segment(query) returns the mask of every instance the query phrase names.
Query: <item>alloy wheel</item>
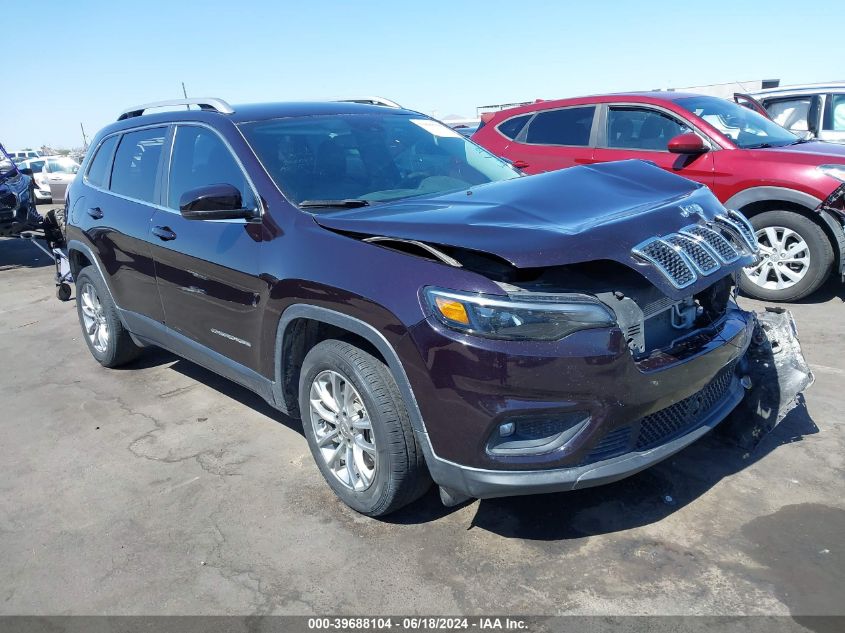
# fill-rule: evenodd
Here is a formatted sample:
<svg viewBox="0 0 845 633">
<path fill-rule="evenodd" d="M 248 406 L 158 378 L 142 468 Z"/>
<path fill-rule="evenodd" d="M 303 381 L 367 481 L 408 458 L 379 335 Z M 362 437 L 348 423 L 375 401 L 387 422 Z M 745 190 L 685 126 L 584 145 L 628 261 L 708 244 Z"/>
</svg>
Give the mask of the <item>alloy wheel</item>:
<svg viewBox="0 0 845 633">
<path fill-rule="evenodd" d="M 782 290 L 794 286 L 805 278 L 810 268 L 810 250 L 804 238 L 794 230 L 780 226 L 769 226 L 756 231 L 756 235 L 762 256 L 761 261 L 744 269 L 743 273 L 751 282 L 760 287 L 772 290 Z"/>
<path fill-rule="evenodd" d="M 108 324 L 103 308 L 95 288 L 91 283 L 85 283 L 81 289 L 80 296 L 83 325 L 86 334 L 95 350 L 100 353 L 105 353 L 108 347 L 110 336 Z"/>
<path fill-rule="evenodd" d="M 359 493 L 369 488 L 375 479 L 378 463 L 378 458 L 371 420 L 361 397 L 353 385 L 341 374 L 332 370 L 324 370 L 313 379 L 310 389 L 310 404 L 311 422 L 318 448 L 325 463 L 336 479 L 346 487 Z"/>
</svg>

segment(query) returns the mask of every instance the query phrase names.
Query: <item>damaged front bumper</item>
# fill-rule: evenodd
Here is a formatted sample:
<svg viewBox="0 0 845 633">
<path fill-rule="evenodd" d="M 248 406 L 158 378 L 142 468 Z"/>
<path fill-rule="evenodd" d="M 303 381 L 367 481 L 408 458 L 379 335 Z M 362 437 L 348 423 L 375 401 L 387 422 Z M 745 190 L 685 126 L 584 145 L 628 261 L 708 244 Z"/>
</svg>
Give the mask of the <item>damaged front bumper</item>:
<svg viewBox="0 0 845 633">
<path fill-rule="evenodd" d="M 758 315 L 747 313 L 753 333 L 744 344 L 744 353 L 720 372 L 705 387 L 689 396 L 626 427 L 640 436 L 661 432 L 664 437 L 657 443 L 630 441 L 624 453 L 568 467 L 537 470 L 505 470 L 470 467 L 427 455 L 433 480 L 441 486 L 441 497 L 448 506 L 467 498 L 488 498 L 565 491 L 595 486 L 619 480 L 641 471 L 671 456 L 697 440 L 726 419 L 730 419 L 729 431 L 742 447 L 751 448 L 795 406 L 799 394 L 813 383 L 813 377 L 802 354 L 792 313 L 775 308 Z M 674 424 L 682 424 L 677 420 L 688 420 L 687 424 L 673 433 L 665 431 Z M 612 449 L 613 439 L 600 442 Z M 596 447 L 591 454 L 601 456 L 601 447 Z"/>
<path fill-rule="evenodd" d="M 741 404 L 733 412 L 725 430 L 739 446 L 750 450 L 754 448 L 768 432 L 774 429 L 799 402 L 799 395 L 813 384 L 814 376 L 803 355 L 792 313 L 782 308 L 767 308 L 765 312 L 756 315 L 756 321 L 752 344 L 744 357 L 741 368 L 745 375 L 744 382 L 748 392 Z"/>
</svg>

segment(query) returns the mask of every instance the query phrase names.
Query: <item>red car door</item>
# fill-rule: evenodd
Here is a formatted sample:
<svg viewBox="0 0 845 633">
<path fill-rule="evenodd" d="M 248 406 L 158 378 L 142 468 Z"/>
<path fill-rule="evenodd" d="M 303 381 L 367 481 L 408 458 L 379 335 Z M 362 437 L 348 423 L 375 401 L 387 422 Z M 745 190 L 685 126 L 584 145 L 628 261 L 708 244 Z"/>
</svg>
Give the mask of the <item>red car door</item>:
<svg viewBox="0 0 845 633">
<path fill-rule="evenodd" d="M 600 123 L 593 157 L 596 162 L 601 162 L 630 159 L 638 159 L 650 161 L 669 171 L 709 186 L 714 183 L 714 160 L 710 152 L 694 155 L 675 154 L 668 151 L 668 142 L 677 135 L 693 131 L 692 126 L 669 112 L 649 105 L 615 104 L 606 106 Z"/>
<path fill-rule="evenodd" d="M 502 154 L 529 175 L 593 162 L 593 150 L 597 107 L 593 105 L 581 105 L 540 111 L 525 125 L 515 139 L 503 148 Z"/>
</svg>

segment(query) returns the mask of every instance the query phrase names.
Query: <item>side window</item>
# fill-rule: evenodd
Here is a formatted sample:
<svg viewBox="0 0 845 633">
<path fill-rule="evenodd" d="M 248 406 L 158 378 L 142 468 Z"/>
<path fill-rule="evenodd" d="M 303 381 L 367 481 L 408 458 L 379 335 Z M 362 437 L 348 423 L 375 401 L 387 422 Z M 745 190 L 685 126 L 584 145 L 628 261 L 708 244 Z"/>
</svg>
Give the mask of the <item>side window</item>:
<svg viewBox="0 0 845 633">
<path fill-rule="evenodd" d="M 87 180 L 93 185 L 100 187 L 107 187 L 108 183 L 107 179 L 110 169 L 112 156 L 119 136 L 111 136 L 101 143 L 87 171 Z"/>
<path fill-rule="evenodd" d="M 252 208 L 256 204 L 252 191 L 248 185 L 243 172 L 227 147 L 217 134 L 203 127 L 186 125 L 177 127 L 172 158 L 169 183 L 168 207 L 178 210 L 181 197 L 186 191 L 207 185 L 218 184 L 229 184 L 239 189 L 245 208 Z"/>
<path fill-rule="evenodd" d="M 845 132 L 845 94 L 828 94 L 827 97 L 824 115 L 823 130 L 830 131 Z"/>
<path fill-rule="evenodd" d="M 781 126 L 793 131 L 803 132 L 808 130 L 808 116 L 812 101 L 812 96 L 773 101 L 766 104 L 766 108 L 771 118 Z"/>
<path fill-rule="evenodd" d="M 581 146 L 589 146 L 590 133 L 596 106 L 583 106 L 541 112 L 532 120 L 527 132 L 526 143 L 554 145 Z"/>
<path fill-rule="evenodd" d="M 608 111 L 607 124 L 607 147 L 612 148 L 667 151 L 667 144 L 674 136 L 691 131 L 689 127 L 681 123 L 674 118 L 660 112 L 646 108 L 626 107 L 610 107 Z"/>
<path fill-rule="evenodd" d="M 167 129 L 163 127 L 125 133 L 121 139 L 116 152 L 113 164 L 110 191 L 145 202 L 154 202 L 156 178 L 159 162 Z"/>
<path fill-rule="evenodd" d="M 498 131 L 508 138 L 515 139 L 522 130 L 527 122 L 531 118 L 532 114 L 527 114 L 509 119 L 501 123 L 497 127 Z"/>
</svg>

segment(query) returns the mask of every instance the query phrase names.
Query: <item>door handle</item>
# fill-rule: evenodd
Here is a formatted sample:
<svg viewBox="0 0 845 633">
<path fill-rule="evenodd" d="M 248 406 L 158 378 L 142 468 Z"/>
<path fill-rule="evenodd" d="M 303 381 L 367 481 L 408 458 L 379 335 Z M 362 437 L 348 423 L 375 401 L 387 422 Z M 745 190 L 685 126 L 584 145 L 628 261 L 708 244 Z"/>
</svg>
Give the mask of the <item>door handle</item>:
<svg viewBox="0 0 845 633">
<path fill-rule="evenodd" d="M 102 211 L 99 207 L 93 207 L 88 209 L 87 210 L 87 214 L 91 217 L 95 219 L 102 219 L 104 215 Z"/>
<path fill-rule="evenodd" d="M 152 233 L 158 237 L 163 241 L 168 241 L 176 239 L 177 235 L 168 227 L 158 226 L 154 226 L 152 229 Z"/>
</svg>

